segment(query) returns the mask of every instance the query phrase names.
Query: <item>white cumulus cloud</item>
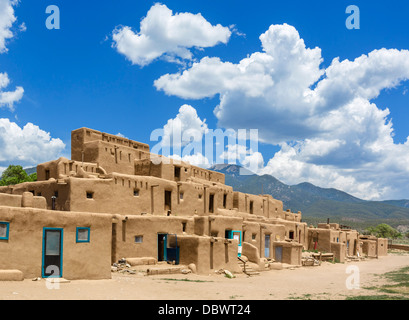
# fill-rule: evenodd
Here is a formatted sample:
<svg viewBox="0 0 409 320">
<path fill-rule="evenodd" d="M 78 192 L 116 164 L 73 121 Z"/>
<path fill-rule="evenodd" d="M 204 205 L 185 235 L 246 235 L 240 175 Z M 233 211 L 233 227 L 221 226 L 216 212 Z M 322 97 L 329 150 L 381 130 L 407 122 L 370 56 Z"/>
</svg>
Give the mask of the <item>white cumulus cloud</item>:
<svg viewBox="0 0 409 320">
<path fill-rule="evenodd" d="M 213 25 L 206 20 L 200 13 L 196 14 L 188 13 L 173 13 L 166 5 L 156 4 L 151 7 L 146 16 L 141 20 L 139 33 L 134 31 L 128 26 L 117 27 L 113 32 L 113 46 L 118 52 L 122 54 L 134 64 L 144 66 L 150 63 L 154 60 L 165 55 L 170 60 L 177 61 L 178 58 L 192 60 L 192 55 L 191 48 L 202 48 L 211 47 L 221 43 L 227 43 L 231 35 L 230 29 L 219 24 Z"/>
<path fill-rule="evenodd" d="M 13 6 L 17 5 L 19 1 L 17 0 L 0 0 L 0 54 L 4 53 L 8 51 L 6 44 L 7 40 L 13 38 L 14 34 L 11 30 L 12 26 L 17 19 L 15 16 Z M 13 111 L 14 109 L 14 104 L 21 100 L 24 92 L 24 90 L 21 86 L 17 86 L 14 91 L 4 91 L 4 89 L 8 87 L 10 83 L 10 80 L 7 73 L 0 73 L 0 108 L 7 108 Z"/>
<path fill-rule="evenodd" d="M 196 109 L 189 105 L 185 104 L 180 107 L 178 113 L 175 118 L 169 119 L 163 128 L 162 144 L 166 146 L 179 147 L 184 146 L 193 141 L 201 141 L 203 137 L 208 131 L 208 127 L 206 123 L 206 119 L 201 119 L 198 115 Z"/>
<path fill-rule="evenodd" d="M 60 157 L 65 145 L 60 139 L 51 137 L 49 133 L 41 129 L 37 126 L 31 123 L 27 123 L 23 128 L 8 119 L 0 118 L 0 163 L 4 168 L 10 164 L 19 164 L 25 166 L 34 166 L 40 163 L 52 160 Z"/>
<path fill-rule="evenodd" d="M 213 111 L 221 127 L 239 129 L 258 129 L 260 141 L 274 145 L 280 145 L 281 149 L 266 165 L 263 173 L 270 173 L 287 183 L 311 182 L 321 186 L 334 187 L 367 199 L 409 197 L 407 186 L 409 182 L 409 143 L 398 144 L 393 141 L 394 132 L 389 109 L 382 110 L 372 102 L 383 90 L 397 87 L 409 78 L 409 51 L 383 48 L 362 55 L 353 60 L 342 60 L 335 58 L 327 68 L 322 68 L 321 48 L 308 48 L 294 27 L 284 24 L 273 25 L 260 36 L 262 50 L 251 54 L 237 63 L 225 62 L 216 57 L 205 57 L 181 72 L 164 75 L 155 81 L 156 88 L 168 94 L 187 99 L 199 99 L 219 95 L 220 101 Z"/>
<path fill-rule="evenodd" d="M 11 30 L 12 25 L 17 19 L 15 16 L 13 7 L 18 3 L 18 0 L 0 0 L 0 53 L 7 52 L 6 41 L 14 36 Z"/>
<path fill-rule="evenodd" d="M 4 91 L 3 89 L 8 87 L 10 83 L 10 80 L 7 73 L 0 73 L 0 108 L 5 108 L 3 107 L 9 108 L 12 112 L 14 109 L 14 104 L 18 102 L 22 99 L 24 92 L 24 91 L 23 87 L 19 86 L 18 85 L 14 91 Z"/>
</svg>

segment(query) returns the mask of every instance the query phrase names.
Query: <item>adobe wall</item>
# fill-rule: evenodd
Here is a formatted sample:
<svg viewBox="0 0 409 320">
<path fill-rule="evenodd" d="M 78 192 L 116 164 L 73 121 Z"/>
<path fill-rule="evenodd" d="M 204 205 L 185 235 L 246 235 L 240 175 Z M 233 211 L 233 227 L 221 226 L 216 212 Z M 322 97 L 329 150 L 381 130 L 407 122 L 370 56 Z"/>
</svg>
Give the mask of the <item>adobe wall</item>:
<svg viewBox="0 0 409 320">
<path fill-rule="evenodd" d="M 224 238 L 227 230 L 242 231 L 243 223 L 243 219 L 241 218 L 211 215 L 207 217 L 208 225 L 208 231 L 204 234 L 214 237 L 220 237 Z"/>
<path fill-rule="evenodd" d="M 114 172 L 131 175 L 135 174 L 135 161 L 138 161 L 142 159 L 149 159 L 151 154 L 147 151 L 141 150 L 130 147 L 118 145 L 103 141 L 93 141 L 85 143 L 83 146 L 84 154 L 84 161 L 93 163 L 97 163 L 106 170 L 107 174 Z"/>
<path fill-rule="evenodd" d="M 302 245 L 298 243 L 293 242 L 281 241 L 274 241 L 273 246 L 274 258 L 276 261 L 288 264 L 295 265 L 301 265 L 301 263 Z M 280 259 L 276 256 L 277 252 L 277 248 L 282 248 L 282 254 L 281 261 L 278 260 Z"/>
<path fill-rule="evenodd" d="M 31 208 L 19 208 L 0 206 L 0 221 L 9 222 L 9 240 L 0 240 L 0 255 L 4 258 L 0 259 L 0 270 L 17 269 L 23 272 L 25 278 L 42 277 L 43 228 L 63 228 L 63 277 L 67 279 L 111 279 L 110 263 L 111 255 L 111 215 L 102 215 L 85 213 L 65 212 L 58 212 L 50 215 L 50 211 Z M 76 226 L 91 228 L 90 243 L 76 243 Z"/>
<path fill-rule="evenodd" d="M 100 174 L 104 174 L 105 172 L 103 168 L 99 167 L 97 163 L 74 161 L 66 158 L 62 157 L 58 159 L 37 165 L 37 181 L 46 181 L 53 177 L 56 180 L 71 176 L 85 177 L 92 176 L 96 178 Z"/>
<path fill-rule="evenodd" d="M 70 211 L 70 191 L 69 186 L 66 182 L 62 181 L 58 181 L 52 177 L 48 181 L 31 182 L 27 182 L 12 186 L 9 186 L 10 190 L 13 195 L 22 195 L 26 192 L 31 192 L 34 196 L 35 194 L 34 201 L 43 201 L 41 200 L 35 200 L 38 198 L 44 198 L 46 203 L 46 208 L 50 210 L 52 209 L 52 197 L 56 197 L 55 202 L 55 209 L 62 211 Z"/>
<path fill-rule="evenodd" d="M 360 251 L 363 255 L 367 255 L 369 257 L 377 257 L 377 240 L 373 240 L 361 239 L 360 242 Z"/>
<path fill-rule="evenodd" d="M 314 240 L 317 240 L 318 236 L 318 244 L 316 249 L 323 252 L 333 252 L 336 258 L 343 262 L 346 256 L 355 256 L 359 252 L 361 247 L 360 245 L 359 234 L 356 230 L 344 229 L 339 229 L 339 224 L 331 223 L 333 224 L 320 223 L 322 224 L 318 224 L 318 228 L 309 228 L 308 235 L 308 250 L 314 250 Z"/>
<path fill-rule="evenodd" d="M 377 241 L 377 252 L 378 256 L 386 256 L 388 253 L 388 239 L 384 238 L 378 238 Z"/>
<path fill-rule="evenodd" d="M 180 264 L 186 264 L 195 263 L 198 274 L 208 274 L 212 273 L 216 270 L 223 269 L 227 269 L 232 272 L 242 272 L 237 262 L 238 248 L 237 240 L 229 239 L 229 240 L 219 237 L 215 238 L 190 235 L 184 235 L 177 238 L 181 242 L 180 258 L 181 256 Z"/>
<path fill-rule="evenodd" d="M 273 243 L 276 242 L 291 243 L 302 248 L 306 247 L 306 244 L 304 240 L 304 233 L 306 229 L 306 224 L 300 224 L 279 219 L 271 220 L 266 219 L 264 222 L 260 221 L 251 221 L 245 220 L 243 224 L 243 232 L 244 234 L 243 241 L 257 248 L 258 255 L 261 257 L 272 258 L 273 256 Z M 298 236 L 289 242 L 288 234 L 292 230 L 296 230 L 301 231 L 301 240 Z M 268 236 L 270 242 L 268 248 L 269 256 L 266 257 L 266 236 Z"/>
<path fill-rule="evenodd" d="M 331 231 L 330 229 L 326 229 L 310 228 L 308 231 L 308 250 L 317 250 L 323 252 L 331 252 Z"/>
<path fill-rule="evenodd" d="M 20 195 L 15 195 L 3 193 L 0 193 L 0 204 L 4 206 L 17 207 L 21 207 L 22 205 L 22 196 Z"/>
<path fill-rule="evenodd" d="M 206 215 L 217 212 L 218 207 L 223 206 L 223 196 L 217 186 L 210 186 L 206 188 L 201 184 L 177 182 L 152 177 L 113 174 L 110 179 L 85 179 L 69 178 L 70 192 L 70 209 L 76 211 L 101 212 L 124 214 L 133 214 L 150 213 L 156 215 L 167 215 L 170 209 L 172 216 L 181 216 Z M 210 198 L 213 194 L 213 210 L 210 210 Z M 87 193 L 93 193 L 92 199 L 87 198 Z M 169 198 L 166 200 L 165 192 L 169 192 Z M 228 191 L 229 187 L 224 188 Z"/>
<path fill-rule="evenodd" d="M 358 241 L 359 235 L 358 231 L 354 230 L 347 230 L 346 233 L 346 254 L 349 256 L 355 256 L 357 255 L 358 247 Z"/>
<path fill-rule="evenodd" d="M 268 216 L 268 209 L 265 198 L 256 195 L 248 194 L 236 191 L 233 194 L 233 208 L 234 208 L 241 212 L 245 212 L 251 214 L 263 216 Z"/>
<path fill-rule="evenodd" d="M 393 244 L 388 244 L 388 249 L 396 249 L 405 251 L 409 251 L 409 245 Z"/>
<path fill-rule="evenodd" d="M 118 146 L 125 147 L 137 150 L 145 151 L 149 152 L 149 145 L 114 135 L 101 132 L 87 128 L 79 128 L 71 132 L 71 160 L 82 161 L 82 152 L 84 151 L 83 147 L 85 143 L 96 141 L 102 141 L 114 144 Z"/>
<path fill-rule="evenodd" d="M 42 209 L 46 209 L 46 201 L 44 197 L 38 196 L 34 196 L 33 193 L 29 192 L 24 192 L 20 195 L 19 195 L 0 193 L 0 205 L 4 206 L 15 207 L 28 207 Z"/>
<path fill-rule="evenodd" d="M 332 242 L 331 245 L 331 251 L 334 255 L 334 257 L 337 261 L 341 263 L 345 262 L 346 254 L 346 246 L 344 243 L 336 242 L 337 243 Z"/>
<path fill-rule="evenodd" d="M 177 234 L 179 236 L 185 234 L 192 234 L 194 230 L 194 222 L 193 218 L 173 217 L 162 217 L 145 215 L 143 216 L 124 216 L 116 221 L 116 250 L 115 261 L 124 258 L 149 257 L 158 258 L 158 234 Z M 139 242 L 135 242 L 135 237 L 140 237 Z M 180 244 L 178 239 L 178 241 L 178 247 Z"/>
</svg>

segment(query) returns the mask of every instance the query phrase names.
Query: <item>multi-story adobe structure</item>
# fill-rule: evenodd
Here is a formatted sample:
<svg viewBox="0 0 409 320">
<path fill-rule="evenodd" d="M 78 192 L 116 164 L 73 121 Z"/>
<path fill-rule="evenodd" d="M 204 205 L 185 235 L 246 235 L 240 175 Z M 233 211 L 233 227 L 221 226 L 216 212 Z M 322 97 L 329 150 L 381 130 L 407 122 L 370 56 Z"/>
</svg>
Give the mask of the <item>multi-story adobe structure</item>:
<svg viewBox="0 0 409 320">
<path fill-rule="evenodd" d="M 176 264 L 193 265 L 198 273 L 208 273 L 216 269 L 226 268 L 234 272 L 241 272 L 237 258 L 244 256 L 251 262 L 264 268 L 268 260 L 300 266 L 302 250 L 323 250 L 333 253 L 341 262 L 349 255 L 355 255 L 372 246 L 362 246 L 357 232 L 353 230 L 340 230 L 338 225 L 320 225 L 316 228 L 310 228 L 301 219 L 301 214 L 283 210 L 283 203 L 269 195 L 256 195 L 241 193 L 226 185 L 223 174 L 150 153 L 149 145 L 86 128 L 71 131 L 71 160 L 64 158 L 37 165 L 38 181 L 0 188 L 0 279 L 3 269 L 3 278 L 19 278 L 56 276 L 71 279 L 95 279 L 111 277 L 111 264 L 122 258 L 151 258 L 157 261 L 171 261 Z M 379 255 L 385 252 L 376 249 Z"/>
</svg>

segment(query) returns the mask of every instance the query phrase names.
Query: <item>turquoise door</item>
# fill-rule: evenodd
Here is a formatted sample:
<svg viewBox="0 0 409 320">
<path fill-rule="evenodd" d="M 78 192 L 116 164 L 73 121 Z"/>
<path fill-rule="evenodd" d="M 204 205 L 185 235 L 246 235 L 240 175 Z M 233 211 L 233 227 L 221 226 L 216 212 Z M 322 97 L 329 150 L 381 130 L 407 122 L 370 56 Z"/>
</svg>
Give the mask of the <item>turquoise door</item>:
<svg viewBox="0 0 409 320">
<path fill-rule="evenodd" d="M 242 254 L 242 231 L 234 230 L 226 230 L 226 238 L 229 239 L 234 239 L 238 241 L 238 256 L 240 257 Z"/>
<path fill-rule="evenodd" d="M 269 234 L 265 234 L 265 258 L 270 258 L 270 236 Z"/>
<path fill-rule="evenodd" d="M 167 261 L 167 234 L 163 234 L 162 233 L 158 234 L 158 261 Z"/>
<path fill-rule="evenodd" d="M 63 229 L 57 228 L 43 228 L 43 242 L 42 265 L 42 276 L 46 278 L 49 277 L 58 278 L 62 277 L 63 237 Z"/>
</svg>

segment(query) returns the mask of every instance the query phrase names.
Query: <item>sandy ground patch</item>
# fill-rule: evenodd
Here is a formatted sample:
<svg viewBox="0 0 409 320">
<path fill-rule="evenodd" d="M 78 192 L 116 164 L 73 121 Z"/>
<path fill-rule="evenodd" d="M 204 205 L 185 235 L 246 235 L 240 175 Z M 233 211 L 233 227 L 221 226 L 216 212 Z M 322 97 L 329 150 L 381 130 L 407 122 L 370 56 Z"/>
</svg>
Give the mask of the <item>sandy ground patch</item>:
<svg viewBox="0 0 409 320">
<path fill-rule="evenodd" d="M 218 274 L 204 275 L 190 274 L 186 275 L 178 274 L 147 276 L 139 275 L 126 275 L 114 273 L 111 280 L 77 280 L 59 284 L 59 289 L 50 289 L 50 284 L 44 279 L 33 281 L 29 279 L 19 282 L 0 282 L 0 299 L 5 300 L 130 300 L 276 300 L 299 299 L 328 300 L 343 300 L 348 296 L 371 294 L 377 293 L 365 288 L 383 285 L 385 280 L 378 275 L 409 265 L 409 254 L 391 254 L 387 256 L 363 261 L 331 264 L 327 262 L 315 267 L 301 267 L 293 269 L 275 270 L 266 271 L 257 276 L 249 277 L 240 273 L 235 279 L 230 279 Z M 360 289 L 348 289 L 346 285 L 347 279 L 351 274 L 346 273 L 348 266 L 356 266 L 359 271 Z"/>
</svg>

